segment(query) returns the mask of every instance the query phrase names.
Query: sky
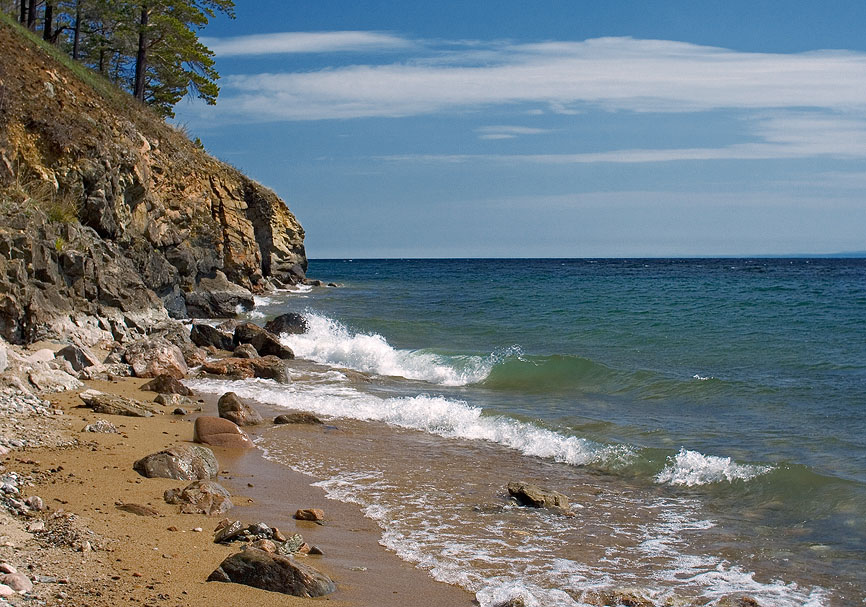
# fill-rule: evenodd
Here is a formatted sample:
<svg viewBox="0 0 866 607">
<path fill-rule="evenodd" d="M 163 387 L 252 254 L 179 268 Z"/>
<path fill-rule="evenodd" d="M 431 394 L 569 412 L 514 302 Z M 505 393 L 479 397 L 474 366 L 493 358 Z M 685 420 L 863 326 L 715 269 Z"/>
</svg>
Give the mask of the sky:
<svg viewBox="0 0 866 607">
<path fill-rule="evenodd" d="M 187 99 L 176 108 L 178 122 L 217 156 L 281 195 L 304 227 L 309 258 L 480 257 L 644 257 L 815 254 L 866 251 L 866 1 L 730 0 L 487 1 L 236 0 L 236 19 L 218 16 L 199 35 L 214 53 L 221 91 L 215 107 Z"/>
</svg>

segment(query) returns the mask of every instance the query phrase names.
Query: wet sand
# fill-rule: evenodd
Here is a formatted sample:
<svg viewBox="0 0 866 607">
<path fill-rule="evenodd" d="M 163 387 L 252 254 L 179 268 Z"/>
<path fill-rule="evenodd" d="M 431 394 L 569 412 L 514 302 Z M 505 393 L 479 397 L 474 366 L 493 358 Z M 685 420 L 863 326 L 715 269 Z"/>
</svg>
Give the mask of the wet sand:
<svg viewBox="0 0 866 607">
<path fill-rule="evenodd" d="M 52 576 L 65 583 L 37 583 L 37 594 L 51 605 L 90 605 L 94 607 L 124 604 L 199 606 L 222 604 L 303 605 L 325 600 L 334 605 L 417 605 L 470 606 L 474 596 L 458 588 L 439 583 L 378 545 L 380 530 L 353 505 L 325 499 L 323 491 L 310 485 L 313 479 L 265 459 L 257 449 L 241 452 L 214 448 L 221 468 L 220 481 L 232 494 L 235 507 L 224 516 L 247 523 L 266 522 L 288 534 L 301 533 L 308 543 L 320 547 L 325 556 L 298 557 L 335 579 L 338 591 L 320 599 L 302 599 L 240 585 L 204 581 L 226 556 L 238 551 L 241 545 L 225 546 L 212 543 L 213 531 L 220 517 L 179 514 L 179 506 L 166 504 L 161 496 L 166 489 L 185 486 L 186 481 L 141 478 L 132 468 L 134 460 L 192 438 L 192 421 L 197 414 L 216 414 L 215 397 L 204 397 L 203 411 L 184 418 L 171 415 L 171 409 L 163 407 L 164 414 L 149 418 L 133 418 L 96 414 L 82 407 L 76 391 L 50 395 L 46 398 L 64 412 L 61 423 L 69 434 L 81 442 L 75 447 L 15 451 L 4 457 L 6 468 L 30 477 L 33 484 L 22 494 L 41 496 L 50 510 L 41 514 L 49 530 L 68 517 L 50 518 L 60 511 L 74 514 L 72 525 L 77 531 L 77 548 L 86 539 L 94 549 L 77 553 L 74 547 L 46 547 L 27 537 L 8 544 L 0 554 L 3 559 L 20 563 L 31 561 L 29 576 Z M 86 387 L 149 401 L 156 395 L 137 389 L 145 380 L 128 378 L 114 382 L 88 382 Z M 327 522 L 322 526 L 291 518 L 297 508 L 319 507 L 325 510 Z M 116 425 L 122 434 L 80 433 L 85 424 L 105 418 Z M 157 517 L 139 516 L 116 509 L 117 502 L 147 505 L 160 512 Z M 286 427 L 282 432 L 296 432 L 299 441 L 311 437 L 303 428 Z"/>
</svg>

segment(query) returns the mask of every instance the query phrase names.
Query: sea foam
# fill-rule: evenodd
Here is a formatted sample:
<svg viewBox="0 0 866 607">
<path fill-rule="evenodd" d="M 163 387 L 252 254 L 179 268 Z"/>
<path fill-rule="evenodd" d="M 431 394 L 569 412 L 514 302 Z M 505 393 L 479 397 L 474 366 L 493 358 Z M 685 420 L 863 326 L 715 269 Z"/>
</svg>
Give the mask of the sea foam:
<svg viewBox="0 0 866 607">
<path fill-rule="evenodd" d="M 691 487 L 721 482 L 748 481 L 772 470 L 773 466 L 746 465 L 733 462 L 731 458 L 707 455 L 682 448 L 675 456 L 669 457 L 667 466 L 656 475 L 655 479 L 657 483 Z"/>
</svg>

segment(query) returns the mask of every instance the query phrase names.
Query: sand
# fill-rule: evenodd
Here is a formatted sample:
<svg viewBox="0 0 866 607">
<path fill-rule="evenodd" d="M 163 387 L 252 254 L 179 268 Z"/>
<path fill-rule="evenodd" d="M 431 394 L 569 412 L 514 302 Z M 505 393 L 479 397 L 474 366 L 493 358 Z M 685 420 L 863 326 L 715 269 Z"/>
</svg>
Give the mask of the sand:
<svg viewBox="0 0 866 607">
<path fill-rule="evenodd" d="M 122 605 L 211 606 L 216 604 L 305 605 L 326 601 L 333 605 L 408 605 L 469 606 L 475 602 L 471 593 L 435 581 L 424 572 L 404 562 L 378 544 L 380 530 L 354 506 L 326 499 L 322 491 L 309 485 L 316 480 L 264 459 L 258 450 L 238 451 L 214 449 L 221 466 L 220 481 L 232 494 L 235 507 L 224 516 L 248 523 L 263 521 L 287 534 L 301 533 L 307 542 L 321 548 L 325 556 L 298 557 L 328 575 L 338 584 L 336 593 L 316 599 L 303 599 L 234 584 L 204 581 L 225 557 L 240 550 L 240 545 L 226 546 L 213 543 L 213 530 L 221 517 L 179 514 L 179 506 L 164 503 L 163 491 L 188 484 L 184 481 L 143 478 L 132 469 L 133 461 L 177 443 L 191 441 L 194 416 L 216 413 L 214 398 L 205 398 L 202 412 L 185 417 L 171 416 L 171 408 L 162 408 L 165 414 L 146 419 L 100 415 L 82 407 L 77 390 L 45 396 L 64 413 L 48 421 L 78 441 L 78 445 L 14 451 L 2 458 L 6 469 L 31 478 L 22 496 L 39 495 L 49 509 L 25 524 L 45 524 L 46 532 L 25 533 L 4 514 L 0 558 L 16 565 L 23 572 L 39 581 L 33 593 L 49 605 L 104 606 Z M 151 402 L 155 394 L 137 389 L 145 380 L 130 378 L 112 382 L 88 381 L 87 387 Z M 328 522 L 324 526 L 292 519 L 296 508 L 324 508 Z M 107 419 L 116 425 L 122 434 L 80 433 L 81 428 L 98 419 Z M 118 502 L 146 505 L 158 511 L 158 516 L 140 516 L 117 509 Z M 305 440 L 304 429 L 285 428 L 284 432 L 297 432 L 299 440 Z"/>
</svg>

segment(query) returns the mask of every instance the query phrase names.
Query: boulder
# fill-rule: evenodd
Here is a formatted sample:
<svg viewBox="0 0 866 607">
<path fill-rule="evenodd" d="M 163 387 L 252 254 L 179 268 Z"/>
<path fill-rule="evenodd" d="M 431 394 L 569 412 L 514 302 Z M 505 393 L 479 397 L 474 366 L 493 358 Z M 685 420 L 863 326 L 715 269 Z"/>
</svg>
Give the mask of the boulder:
<svg viewBox="0 0 866 607">
<path fill-rule="evenodd" d="M 193 406 L 193 401 L 188 397 L 180 394 L 162 393 L 156 396 L 153 402 L 164 406 L 174 407 L 189 406 Z"/>
<path fill-rule="evenodd" d="M 190 332 L 190 340 L 197 346 L 204 348 L 211 346 L 221 350 L 231 351 L 235 345 L 233 333 L 221 329 L 204 323 L 194 323 Z"/>
<path fill-rule="evenodd" d="M 566 495 L 557 492 L 541 488 L 533 484 L 524 482 L 511 482 L 507 485 L 507 489 L 510 495 L 515 498 L 520 505 L 538 508 L 545 508 L 559 510 L 565 513 L 569 513 L 569 501 Z"/>
<path fill-rule="evenodd" d="M 230 494 L 223 486 L 214 481 L 204 480 L 194 482 L 184 488 L 169 489 L 164 492 L 164 500 L 170 504 L 181 504 L 181 513 L 190 514 L 198 514 L 213 515 L 222 514 L 233 507 Z"/>
<path fill-rule="evenodd" d="M 89 408 L 98 413 L 113 415 L 119 415 L 133 417 L 151 417 L 155 412 L 142 402 L 117 395 L 100 392 L 92 389 L 80 393 L 79 396 L 84 403 L 85 407 Z"/>
<path fill-rule="evenodd" d="M 289 347 L 282 344 L 277 336 L 267 331 L 262 331 L 251 340 L 251 344 L 262 357 L 272 355 L 282 359 L 294 359 L 294 352 Z"/>
<path fill-rule="evenodd" d="M 97 433 L 112 433 L 116 434 L 119 433 L 116 426 L 107 420 L 99 420 L 91 424 L 86 425 L 82 430 L 82 432 Z"/>
<path fill-rule="evenodd" d="M 135 462 L 133 468 L 141 475 L 150 478 L 170 478 L 178 480 L 203 480 L 216 478 L 219 470 L 216 458 L 212 450 L 200 445 L 192 445 L 180 444 L 160 452 L 149 455 Z"/>
<path fill-rule="evenodd" d="M 242 535 L 246 528 L 242 522 L 237 520 L 232 521 L 228 519 L 224 519 L 217 527 L 214 539 L 214 543 L 228 543 Z"/>
<path fill-rule="evenodd" d="M 324 522 L 325 518 L 324 510 L 316 508 L 309 508 L 307 509 L 298 509 L 294 515 L 295 520 L 318 522 L 317 523 Z"/>
<path fill-rule="evenodd" d="M 251 310 L 254 306 L 253 294 L 247 289 L 229 281 L 223 272 L 216 270 L 214 278 L 203 278 L 199 280 L 198 284 L 192 291 L 185 293 L 184 297 L 188 315 L 192 318 L 234 318 L 239 310 Z"/>
<path fill-rule="evenodd" d="M 179 348 L 162 337 L 148 337 L 137 340 L 127 347 L 124 355 L 127 363 L 132 366 L 135 377 L 150 378 L 165 374 L 178 379 L 185 377 L 189 371 L 182 352 Z"/>
<path fill-rule="evenodd" d="M 267 322 L 264 328 L 268 331 L 277 335 L 284 334 L 300 334 L 305 333 L 308 329 L 308 325 L 304 316 L 296 313 L 285 313 Z"/>
<path fill-rule="evenodd" d="M 270 591 L 301 597 L 309 598 L 327 595 L 336 590 L 336 585 L 328 576 L 307 565 L 296 562 L 293 558 L 270 553 L 254 548 L 250 548 L 242 552 L 228 557 L 220 565 L 208 578 L 208 581 L 217 581 L 238 583 Z"/>
<path fill-rule="evenodd" d="M 23 574 L 17 572 L 0 575 L 0 584 L 3 584 L 11 588 L 16 592 L 21 594 L 31 592 L 33 589 L 33 584 L 29 578 Z"/>
<path fill-rule="evenodd" d="M 194 442 L 229 448 L 250 448 L 254 446 L 248 435 L 244 431 L 231 421 L 217 417 L 201 416 L 195 419 L 194 428 Z"/>
<path fill-rule="evenodd" d="M 252 343 L 260 334 L 267 332 L 262 327 L 250 322 L 244 322 L 242 323 L 237 323 L 234 329 L 233 334 L 235 344 L 243 344 Z"/>
<path fill-rule="evenodd" d="M 219 417 L 229 420 L 239 426 L 245 426 L 261 424 L 264 420 L 258 412 L 250 406 L 245 403 L 233 392 L 229 392 L 221 396 L 218 402 Z"/>
<path fill-rule="evenodd" d="M 150 391 L 162 394 L 175 394 L 185 396 L 193 396 L 192 390 L 187 387 L 171 375 L 163 374 L 156 377 L 152 380 L 142 385 L 140 389 L 144 391 Z"/>
<path fill-rule="evenodd" d="M 293 412 L 295 413 L 282 414 L 274 418 L 273 423 L 276 424 L 301 424 L 322 425 L 324 422 L 319 418 L 311 413 L 301 412 Z"/>
<path fill-rule="evenodd" d="M 201 369 L 204 373 L 229 377 L 233 379 L 245 379 L 254 378 L 272 379 L 280 383 L 291 383 L 291 378 L 288 368 L 283 360 L 275 356 L 265 356 L 251 359 L 235 358 L 227 358 L 203 363 Z"/>
<path fill-rule="evenodd" d="M 86 348 L 73 345 L 69 345 L 61 349 L 55 353 L 55 357 L 67 360 L 75 371 L 79 372 L 86 368 L 101 364 L 98 358 L 93 352 Z"/>
<path fill-rule="evenodd" d="M 251 359 L 252 358 L 258 358 L 259 354 L 255 347 L 248 343 L 244 343 L 236 347 L 233 352 L 234 357 Z"/>
<path fill-rule="evenodd" d="M 40 392 L 59 392 L 81 388 L 84 384 L 76 378 L 64 371 L 56 369 L 36 369 L 27 374 L 30 381 Z"/>
</svg>

